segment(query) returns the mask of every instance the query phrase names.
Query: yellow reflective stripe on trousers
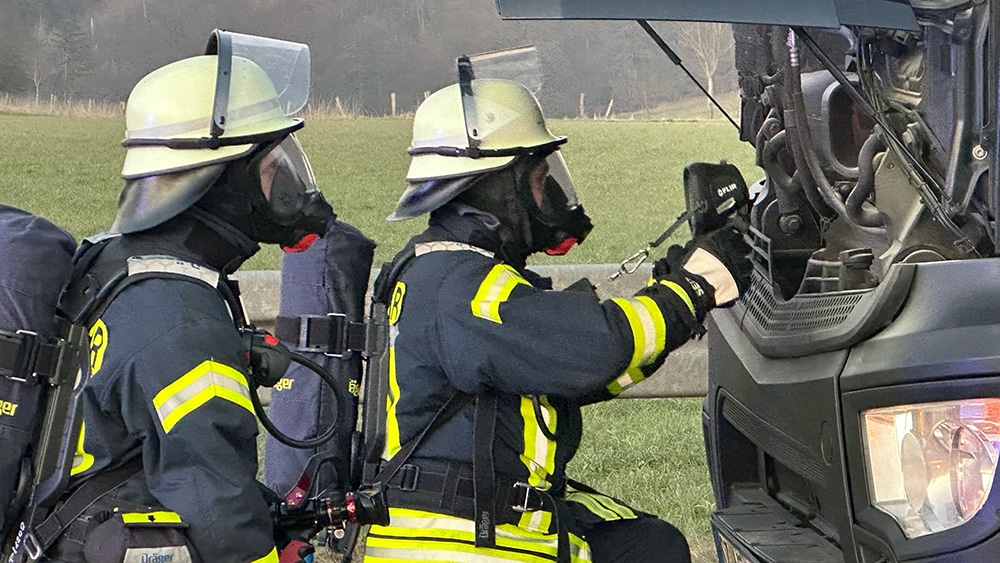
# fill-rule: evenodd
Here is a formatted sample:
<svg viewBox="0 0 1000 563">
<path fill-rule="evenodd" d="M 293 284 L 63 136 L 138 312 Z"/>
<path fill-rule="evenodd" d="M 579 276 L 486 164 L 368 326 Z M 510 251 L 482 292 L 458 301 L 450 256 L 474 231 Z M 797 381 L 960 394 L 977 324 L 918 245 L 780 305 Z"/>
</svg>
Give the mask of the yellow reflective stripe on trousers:
<svg viewBox="0 0 1000 563">
<path fill-rule="evenodd" d="M 518 284 L 530 285 L 515 269 L 505 264 L 496 264 L 481 284 L 471 304 L 471 309 L 474 316 L 500 324 L 503 324 L 499 314 L 499 306 L 509 298 L 510 294 Z"/>
<path fill-rule="evenodd" d="M 507 563 L 514 561 L 529 563 L 548 563 L 556 560 L 558 545 L 557 534 L 545 534 L 524 530 L 510 524 L 503 524 L 496 527 L 496 548 L 475 548 L 475 534 L 474 523 L 469 520 L 423 511 L 407 509 L 390 509 L 391 526 L 371 526 L 367 537 L 364 562 L 369 563 L 381 563 L 415 561 L 429 561 L 459 563 Z M 569 534 L 572 563 L 582 563 L 591 561 L 590 548 L 582 538 Z"/>
<path fill-rule="evenodd" d="M 272 551 L 263 557 L 258 559 L 249 563 L 279 563 L 279 559 L 278 554 L 276 548 L 273 548 Z"/>
<path fill-rule="evenodd" d="M 639 368 L 650 363 L 664 350 L 666 343 L 666 331 L 664 318 L 655 302 L 650 297 L 640 296 L 632 298 L 616 298 L 611 300 L 620 307 L 627 318 L 633 337 L 633 355 L 625 372 L 607 385 L 608 391 L 614 395 L 618 395 L 627 388 L 643 380 L 645 376 Z"/>
<path fill-rule="evenodd" d="M 555 456 L 557 444 L 546 437 L 535 415 L 532 397 L 521 397 L 520 410 L 524 427 L 524 451 L 519 455 L 528 472 L 528 484 L 542 489 L 550 488 L 547 478 L 555 471 Z M 551 513 L 544 511 L 525 512 L 518 521 L 521 528 L 534 531 L 548 531 L 551 524 Z M 558 422 L 554 408 L 544 395 L 538 398 L 541 408 L 543 421 L 551 433 L 555 433 Z"/>
<path fill-rule="evenodd" d="M 181 518 L 177 513 L 169 511 L 156 511 L 144 513 L 121 513 L 123 523 L 129 524 L 152 523 L 181 523 Z"/>
<path fill-rule="evenodd" d="M 600 494 L 594 494 L 576 491 L 570 493 L 566 496 L 566 500 L 579 503 L 588 509 L 589 511 L 607 521 L 623 519 L 632 519 L 636 518 L 635 512 L 629 507 L 618 502 L 614 499 Z"/>
<path fill-rule="evenodd" d="M 226 400 L 245 408 L 252 414 L 253 408 L 249 395 L 250 391 L 245 376 L 234 368 L 210 360 L 206 360 L 166 387 L 154 397 L 153 404 L 165 433 L 169 433 L 180 420 L 213 398 L 218 398 Z"/>
</svg>

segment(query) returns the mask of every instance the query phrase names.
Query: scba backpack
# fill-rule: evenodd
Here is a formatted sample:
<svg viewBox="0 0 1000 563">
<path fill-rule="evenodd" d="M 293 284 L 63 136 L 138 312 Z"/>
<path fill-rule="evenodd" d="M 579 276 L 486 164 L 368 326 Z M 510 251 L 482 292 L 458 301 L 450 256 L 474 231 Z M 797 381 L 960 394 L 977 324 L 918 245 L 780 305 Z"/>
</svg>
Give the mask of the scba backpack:
<svg viewBox="0 0 1000 563">
<path fill-rule="evenodd" d="M 101 311 L 130 280 L 121 276 L 101 287 L 97 294 L 105 298 L 88 300 L 79 307 L 66 307 L 66 298 L 77 286 L 75 282 L 100 243 L 79 245 L 71 235 L 48 220 L 10 206 L 0 205 L 0 545 L 3 562 L 16 563 L 41 560 L 79 514 L 118 484 L 141 471 L 141 464 L 129 463 L 120 469 L 91 477 L 64 499 L 83 421 L 80 399 L 89 377 L 87 320 Z M 147 560 L 159 553 L 175 554 L 174 563 L 198 562 L 189 552 L 183 524 L 161 510 L 145 506 L 126 514 L 113 513 L 97 530 L 94 541 L 87 540 L 83 554 L 88 563 Z"/>
<path fill-rule="evenodd" d="M 53 502 L 58 499 L 44 497 L 53 494 L 57 497 L 65 480 L 60 474 L 67 462 L 56 454 L 59 441 L 71 439 L 72 428 L 62 427 L 58 416 L 44 416 L 54 408 L 65 408 L 77 378 L 83 334 L 57 315 L 56 310 L 59 297 L 72 272 L 76 241 L 69 233 L 47 220 L 11 206 L 0 205 L 0 449 L 0 535 L 6 547 L 12 540 L 28 504 Z"/>
</svg>

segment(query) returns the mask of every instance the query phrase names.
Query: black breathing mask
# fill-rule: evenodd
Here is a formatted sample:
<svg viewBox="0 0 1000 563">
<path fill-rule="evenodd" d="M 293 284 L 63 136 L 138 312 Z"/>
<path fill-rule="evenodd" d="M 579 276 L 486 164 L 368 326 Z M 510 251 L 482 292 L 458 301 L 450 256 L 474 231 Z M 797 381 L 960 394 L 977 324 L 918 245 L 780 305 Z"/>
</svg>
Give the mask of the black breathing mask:
<svg viewBox="0 0 1000 563">
<path fill-rule="evenodd" d="M 335 217 L 332 209 L 318 189 L 311 166 L 295 135 L 291 134 L 282 140 L 263 149 L 249 162 L 250 175 L 255 176 L 267 207 L 260 210 L 269 222 L 289 232 L 290 236 L 281 241 L 260 241 L 265 242 L 277 242 L 285 246 L 292 246 L 305 236 L 311 234 L 323 235 L 329 220 Z"/>
<path fill-rule="evenodd" d="M 281 140 L 261 147 L 250 156 L 230 163 L 221 177 L 196 205 L 231 224 L 256 242 L 294 247 L 308 235 L 324 235 L 328 222 L 336 217 L 331 207 L 317 188 L 309 162 L 294 135 L 288 135 Z"/>
<path fill-rule="evenodd" d="M 573 245 L 583 241 L 594 226 L 577 198 L 573 183 L 562 155 L 558 150 L 545 155 L 530 155 L 524 162 L 517 179 L 518 198 L 531 219 L 531 248 L 533 252 L 543 251 L 550 255 L 565 255 Z M 531 177 L 547 170 L 544 180 Z M 535 171 L 538 166 L 545 166 L 541 171 Z"/>
</svg>

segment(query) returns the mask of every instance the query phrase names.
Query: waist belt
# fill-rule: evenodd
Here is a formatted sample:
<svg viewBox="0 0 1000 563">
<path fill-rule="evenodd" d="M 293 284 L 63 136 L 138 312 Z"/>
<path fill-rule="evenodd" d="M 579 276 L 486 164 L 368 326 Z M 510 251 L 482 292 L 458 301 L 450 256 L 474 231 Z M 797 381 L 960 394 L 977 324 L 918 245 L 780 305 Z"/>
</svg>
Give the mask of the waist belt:
<svg viewBox="0 0 1000 563">
<path fill-rule="evenodd" d="M 433 511 L 475 521 L 475 493 L 472 464 L 436 459 L 418 458 L 404 465 L 388 482 L 390 505 L 399 507 Z M 498 523 L 517 524 L 524 513 L 540 511 L 553 512 L 557 510 L 556 498 L 561 497 L 563 487 L 558 487 L 556 491 L 540 489 L 524 482 L 501 474 L 496 474 L 494 489 L 495 509 Z"/>
</svg>

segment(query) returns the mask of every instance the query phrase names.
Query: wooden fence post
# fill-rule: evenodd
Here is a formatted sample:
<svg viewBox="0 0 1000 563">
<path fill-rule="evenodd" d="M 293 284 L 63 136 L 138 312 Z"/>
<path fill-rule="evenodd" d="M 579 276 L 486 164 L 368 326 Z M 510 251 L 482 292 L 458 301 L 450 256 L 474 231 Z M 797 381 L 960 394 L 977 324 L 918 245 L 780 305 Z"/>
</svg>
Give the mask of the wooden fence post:
<svg viewBox="0 0 1000 563">
<path fill-rule="evenodd" d="M 579 105 L 578 114 L 581 119 L 586 117 L 585 112 L 584 105 L 585 93 L 581 92 L 579 100 Z"/>
</svg>

